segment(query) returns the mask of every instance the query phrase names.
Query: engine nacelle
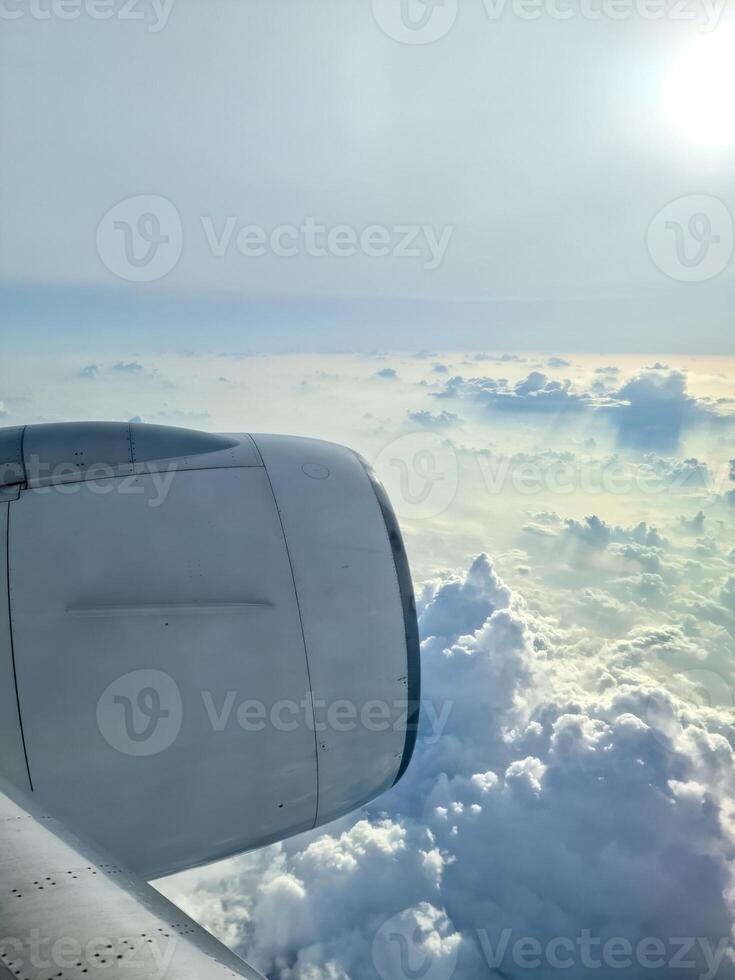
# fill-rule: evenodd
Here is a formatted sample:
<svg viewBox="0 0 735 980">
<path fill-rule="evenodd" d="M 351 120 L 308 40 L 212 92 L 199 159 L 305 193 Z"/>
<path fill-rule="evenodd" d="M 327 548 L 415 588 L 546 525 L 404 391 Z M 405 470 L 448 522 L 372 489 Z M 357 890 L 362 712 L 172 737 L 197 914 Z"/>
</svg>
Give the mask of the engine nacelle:
<svg viewBox="0 0 735 980">
<path fill-rule="evenodd" d="M 360 806 L 393 785 L 408 766 L 415 739 L 419 699 L 419 650 L 415 606 L 406 556 L 393 510 L 368 466 L 350 449 L 315 440 L 269 435 L 219 435 L 142 424 L 80 423 L 0 429 L 0 594 L 10 598 L 0 603 L 0 774 L 35 793 L 43 805 L 147 877 L 163 875 L 272 842 L 328 822 Z"/>
</svg>

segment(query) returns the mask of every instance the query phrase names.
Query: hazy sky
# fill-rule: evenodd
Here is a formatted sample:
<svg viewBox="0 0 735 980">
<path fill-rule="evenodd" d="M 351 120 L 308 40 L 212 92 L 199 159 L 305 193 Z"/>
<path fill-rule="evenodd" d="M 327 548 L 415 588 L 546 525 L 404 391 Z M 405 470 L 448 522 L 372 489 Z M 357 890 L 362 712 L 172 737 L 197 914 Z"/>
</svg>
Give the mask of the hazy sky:
<svg viewBox="0 0 735 980">
<path fill-rule="evenodd" d="M 731 350 L 735 133 L 731 110 L 735 75 L 729 66 L 734 17 L 713 0 L 696 0 L 660 19 L 648 19 L 659 0 L 530 0 L 526 5 L 476 0 L 434 8 L 409 0 L 401 22 L 399 1 L 294 0 L 139 0 L 128 9 L 114 0 L 104 21 L 91 0 L 66 0 L 67 21 L 48 0 L 4 0 L 0 14 L 0 263 L 5 329 L 16 347 L 40 338 L 74 346 L 136 327 L 146 345 L 218 344 L 262 347 L 350 348 L 463 344 L 587 350 Z"/>
</svg>

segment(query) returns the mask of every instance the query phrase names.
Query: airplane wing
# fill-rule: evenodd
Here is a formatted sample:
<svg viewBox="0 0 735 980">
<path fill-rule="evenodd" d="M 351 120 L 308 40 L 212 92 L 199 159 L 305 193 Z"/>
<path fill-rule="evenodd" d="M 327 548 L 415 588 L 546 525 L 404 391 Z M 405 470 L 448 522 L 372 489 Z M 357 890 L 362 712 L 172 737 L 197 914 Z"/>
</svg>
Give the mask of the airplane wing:
<svg viewBox="0 0 735 980">
<path fill-rule="evenodd" d="M 88 980 L 121 977 L 131 980 L 223 980 L 230 977 L 263 980 L 261 974 L 251 968 L 146 883 L 98 851 L 96 847 L 74 837 L 62 824 L 38 808 L 27 796 L 0 779 L 0 980 Z"/>
</svg>

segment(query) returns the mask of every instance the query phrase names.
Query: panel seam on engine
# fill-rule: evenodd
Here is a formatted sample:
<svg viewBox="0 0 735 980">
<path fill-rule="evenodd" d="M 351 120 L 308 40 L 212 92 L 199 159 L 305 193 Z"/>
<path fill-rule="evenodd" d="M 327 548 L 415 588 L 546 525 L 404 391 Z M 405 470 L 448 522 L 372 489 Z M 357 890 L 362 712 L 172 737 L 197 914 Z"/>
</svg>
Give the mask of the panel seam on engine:
<svg viewBox="0 0 735 980">
<path fill-rule="evenodd" d="M 135 452 L 135 444 L 132 423 L 128 421 L 128 427 L 127 425 L 128 433 L 128 442 L 130 454 L 130 462 L 134 469 L 136 463 Z"/>
<path fill-rule="evenodd" d="M 27 426 L 23 426 L 19 435 L 19 446 L 18 448 L 20 464 L 22 469 L 22 485 L 26 485 L 28 477 L 27 474 L 27 469 L 25 461 L 25 435 Z"/>
<path fill-rule="evenodd" d="M 317 826 L 319 816 L 320 794 L 319 773 L 320 769 L 319 762 L 319 746 L 315 713 L 314 708 L 314 694 L 312 683 L 308 649 L 301 607 L 294 569 L 283 519 L 267 466 L 263 459 L 263 467 L 272 495 L 282 533 L 283 539 L 292 580 L 303 645 L 313 722 L 316 781 L 316 801 L 313 829 Z"/>
</svg>

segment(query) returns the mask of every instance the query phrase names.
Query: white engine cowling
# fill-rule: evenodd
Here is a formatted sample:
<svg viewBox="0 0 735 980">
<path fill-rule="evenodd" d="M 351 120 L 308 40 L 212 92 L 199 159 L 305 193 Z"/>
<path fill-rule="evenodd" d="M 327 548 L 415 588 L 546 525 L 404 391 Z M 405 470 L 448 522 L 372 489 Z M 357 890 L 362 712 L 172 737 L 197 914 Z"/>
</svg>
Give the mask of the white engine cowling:
<svg viewBox="0 0 735 980">
<path fill-rule="evenodd" d="M 77 423 L 0 430 L 0 589 L 10 600 L 0 603 L 0 774 L 33 791 L 44 805 L 147 877 L 167 874 L 288 837 L 350 812 L 397 782 L 409 763 L 415 739 L 419 699 L 419 653 L 415 606 L 403 542 L 389 502 L 365 462 L 347 448 L 314 440 L 268 435 L 217 435 L 143 424 Z"/>
</svg>

